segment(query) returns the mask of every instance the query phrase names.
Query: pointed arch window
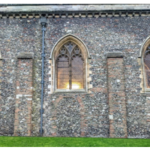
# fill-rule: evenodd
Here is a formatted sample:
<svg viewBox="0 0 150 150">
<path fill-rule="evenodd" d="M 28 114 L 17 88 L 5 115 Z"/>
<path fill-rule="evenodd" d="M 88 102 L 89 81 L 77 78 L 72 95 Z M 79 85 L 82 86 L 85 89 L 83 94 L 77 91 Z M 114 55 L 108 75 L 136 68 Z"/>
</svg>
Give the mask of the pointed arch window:
<svg viewBox="0 0 150 150">
<path fill-rule="evenodd" d="M 57 56 L 56 61 L 56 79 L 56 83 L 57 89 L 67 89 L 69 90 L 84 89 L 85 85 L 84 80 L 85 70 L 84 63 L 84 59 L 82 55 L 82 53 L 80 49 L 76 44 L 71 41 L 69 41 L 63 45 L 60 49 Z"/>
<path fill-rule="evenodd" d="M 145 76 L 145 84 L 146 88 L 150 88 L 150 45 L 149 45 L 146 50 L 144 56 L 144 62 Z"/>
</svg>

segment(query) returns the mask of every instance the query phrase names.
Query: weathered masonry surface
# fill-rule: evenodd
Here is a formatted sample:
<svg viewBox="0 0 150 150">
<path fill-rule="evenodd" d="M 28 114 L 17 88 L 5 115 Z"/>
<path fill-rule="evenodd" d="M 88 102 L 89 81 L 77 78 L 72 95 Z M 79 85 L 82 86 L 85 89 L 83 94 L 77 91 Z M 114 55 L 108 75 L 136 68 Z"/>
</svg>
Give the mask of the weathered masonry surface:
<svg viewBox="0 0 150 150">
<path fill-rule="evenodd" d="M 16 88 L 16 99 L 15 116 L 14 131 L 14 135 L 17 136 L 19 135 L 24 136 L 30 136 L 31 134 L 31 121 L 32 101 L 32 64 L 32 59 L 20 59 L 18 60 L 17 71 Z"/>
<path fill-rule="evenodd" d="M 126 102 L 125 98 L 126 98 L 125 94 L 124 75 L 124 67 L 123 58 L 109 58 L 107 59 L 108 71 L 108 88 L 109 110 L 110 128 L 110 137 L 114 137 L 119 136 L 123 138 L 125 138 L 127 137 L 127 133 L 126 114 Z"/>
<path fill-rule="evenodd" d="M 82 13 L 72 17 L 65 14 L 58 15 L 53 8 L 61 12 L 66 6 L 48 6 L 45 12 L 46 6 L 41 6 L 41 10 L 34 10 L 35 15 L 31 16 L 31 10 L 23 11 L 18 10 L 20 6 L 6 6 L 0 8 L 0 14 L 2 14 L 0 18 L 0 83 L 0 136 L 39 136 L 40 125 L 41 93 L 41 70 L 42 34 L 42 28 L 40 22 L 41 15 L 46 15 L 47 21 L 45 36 L 44 88 L 43 121 L 43 136 L 57 136 L 80 137 L 105 137 L 128 138 L 150 138 L 150 93 L 143 93 L 142 61 L 139 57 L 140 50 L 145 41 L 150 35 L 150 24 L 149 5 L 136 5 L 133 10 L 132 6 L 115 6 L 109 5 L 109 10 L 112 11 L 110 15 L 104 14 L 98 16 L 89 14 L 84 16 L 84 12 L 101 12 L 101 5 L 88 6 L 72 5 L 68 5 L 66 12 L 74 8 L 77 12 L 82 10 Z M 60 39 L 68 36 L 72 36 L 84 43 L 91 57 L 87 59 L 87 91 L 81 92 L 57 92 L 53 90 L 53 80 L 55 77 L 53 67 L 53 61 L 50 57 L 53 49 Z M 125 14 L 132 9 L 132 14 L 124 15 L 113 14 L 113 9 L 119 11 L 124 10 Z M 133 11 L 137 11 L 138 15 L 133 15 Z M 104 11 L 108 12 L 106 4 Z M 39 14 L 37 18 L 35 14 Z M 86 11 L 82 8 L 87 8 Z"/>
</svg>

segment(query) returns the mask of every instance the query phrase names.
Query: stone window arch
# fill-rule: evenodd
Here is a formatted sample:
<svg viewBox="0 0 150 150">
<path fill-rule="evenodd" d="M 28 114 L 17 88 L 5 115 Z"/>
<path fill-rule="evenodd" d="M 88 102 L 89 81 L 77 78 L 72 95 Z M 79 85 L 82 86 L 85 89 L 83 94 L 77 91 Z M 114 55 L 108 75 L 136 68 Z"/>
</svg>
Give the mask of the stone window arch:
<svg viewBox="0 0 150 150">
<path fill-rule="evenodd" d="M 89 76 L 90 71 L 89 68 L 89 53 L 84 43 L 80 39 L 73 35 L 66 35 L 57 42 L 54 46 L 52 50 L 51 55 L 50 57 L 52 66 L 51 67 L 52 73 L 51 71 L 52 76 L 52 80 L 51 84 L 52 88 L 51 87 L 51 92 L 70 92 L 74 91 L 83 92 L 87 92 L 89 87 L 91 86 L 90 84 L 90 80 L 91 80 Z"/>
<path fill-rule="evenodd" d="M 143 57 L 144 68 L 145 76 L 145 85 L 146 89 L 150 89 L 150 45 L 149 45 L 146 50 Z"/>
<path fill-rule="evenodd" d="M 142 69 L 142 77 L 141 75 L 142 79 L 142 92 L 146 93 L 150 93 L 150 37 L 148 37 L 144 42 L 141 48 L 139 58 L 141 58 L 141 62 L 142 66 L 141 71 Z"/>
</svg>

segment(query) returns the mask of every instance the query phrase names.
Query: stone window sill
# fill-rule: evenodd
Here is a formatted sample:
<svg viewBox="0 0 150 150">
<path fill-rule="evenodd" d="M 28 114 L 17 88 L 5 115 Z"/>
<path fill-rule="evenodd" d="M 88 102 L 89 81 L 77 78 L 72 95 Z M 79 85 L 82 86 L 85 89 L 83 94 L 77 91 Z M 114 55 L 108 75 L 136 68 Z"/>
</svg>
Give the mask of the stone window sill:
<svg viewBox="0 0 150 150">
<path fill-rule="evenodd" d="M 88 92 L 84 89 L 73 90 L 65 89 L 60 90 L 62 89 L 58 89 L 53 92 L 55 93 L 60 93 L 58 92 L 63 93 L 61 92 L 66 93 L 84 93 Z"/>
<path fill-rule="evenodd" d="M 146 92 L 142 92 L 141 95 L 143 96 L 150 97 L 150 91 L 144 91 Z"/>
</svg>

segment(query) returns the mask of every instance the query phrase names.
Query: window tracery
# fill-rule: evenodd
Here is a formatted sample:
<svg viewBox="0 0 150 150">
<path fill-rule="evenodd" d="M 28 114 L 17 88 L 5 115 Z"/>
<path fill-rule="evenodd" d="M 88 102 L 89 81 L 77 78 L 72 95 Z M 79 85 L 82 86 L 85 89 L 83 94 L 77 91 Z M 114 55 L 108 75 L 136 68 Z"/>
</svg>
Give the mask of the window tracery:
<svg viewBox="0 0 150 150">
<path fill-rule="evenodd" d="M 56 61 L 56 65 L 57 83 L 57 89 L 68 89 L 72 90 L 79 89 L 84 89 L 84 61 L 81 50 L 80 49 L 76 44 L 71 41 L 68 42 L 62 46 L 57 57 Z"/>
</svg>

